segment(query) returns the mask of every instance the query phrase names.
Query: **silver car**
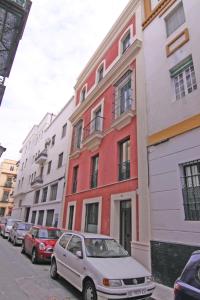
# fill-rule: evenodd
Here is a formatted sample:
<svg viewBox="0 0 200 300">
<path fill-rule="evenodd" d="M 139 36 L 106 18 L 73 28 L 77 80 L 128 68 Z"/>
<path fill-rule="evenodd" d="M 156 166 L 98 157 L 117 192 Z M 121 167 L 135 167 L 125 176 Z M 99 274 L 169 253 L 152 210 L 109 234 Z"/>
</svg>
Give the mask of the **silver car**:
<svg viewBox="0 0 200 300">
<path fill-rule="evenodd" d="M 110 299 L 146 299 L 152 295 L 155 285 L 152 280 L 151 274 L 147 271 L 145 267 L 128 254 L 128 252 L 115 240 L 111 237 L 97 234 L 70 232 L 65 232 L 55 245 L 51 260 L 50 276 L 55 280 L 59 275 L 65 279 L 80 291 L 82 292 L 83 298 L 85 300 Z"/>
<path fill-rule="evenodd" d="M 7 240 L 12 242 L 14 246 L 19 245 L 21 245 L 25 235 L 30 229 L 33 225 L 31 223 L 23 222 L 15 222 L 12 227 L 9 234 L 8 238 L 9 239 Z"/>
<path fill-rule="evenodd" d="M 6 223 L 2 224 L 1 230 L 1 234 L 3 238 L 7 238 L 9 236 L 10 232 L 11 229 L 14 223 L 18 221 L 19 223 L 21 220 L 14 219 L 9 217 L 7 218 L 6 216 L 5 221 L 5 222 Z"/>
</svg>

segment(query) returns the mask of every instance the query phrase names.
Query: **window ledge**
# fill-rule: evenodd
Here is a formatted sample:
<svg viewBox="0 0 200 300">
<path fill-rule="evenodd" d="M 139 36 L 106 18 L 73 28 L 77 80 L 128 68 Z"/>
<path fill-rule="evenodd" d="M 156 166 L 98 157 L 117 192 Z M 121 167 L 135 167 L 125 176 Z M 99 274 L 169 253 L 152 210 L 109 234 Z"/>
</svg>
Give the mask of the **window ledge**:
<svg viewBox="0 0 200 300">
<path fill-rule="evenodd" d="M 136 113 L 135 110 L 129 110 L 129 111 L 124 113 L 118 117 L 113 121 L 113 123 L 111 127 L 116 129 L 119 130 L 126 126 L 131 122 L 133 117 L 134 117 Z"/>
<path fill-rule="evenodd" d="M 72 159 L 78 158 L 80 155 L 81 150 L 79 149 L 74 150 L 70 155 L 69 158 Z"/>
<path fill-rule="evenodd" d="M 98 131 L 97 133 L 97 131 L 95 132 L 83 141 L 83 147 L 84 145 L 87 149 L 92 150 L 94 150 L 98 148 L 101 143 L 102 137 L 103 139 L 103 133 Z"/>
</svg>

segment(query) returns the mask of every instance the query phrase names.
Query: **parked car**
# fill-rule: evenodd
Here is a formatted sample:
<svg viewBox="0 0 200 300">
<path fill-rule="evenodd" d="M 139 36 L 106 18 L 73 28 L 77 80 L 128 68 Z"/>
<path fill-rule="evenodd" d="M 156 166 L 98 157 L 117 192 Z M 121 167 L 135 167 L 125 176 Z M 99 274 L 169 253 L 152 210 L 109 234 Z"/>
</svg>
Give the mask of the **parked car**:
<svg viewBox="0 0 200 300">
<path fill-rule="evenodd" d="M 21 220 L 14 219 L 10 217 L 5 217 L 4 223 L 1 226 L 1 234 L 3 238 L 7 238 L 9 235 L 10 231 L 12 227 L 15 222 L 21 222 Z"/>
<path fill-rule="evenodd" d="M 21 252 L 30 255 L 32 263 L 34 264 L 41 261 L 51 261 L 51 255 L 56 242 L 63 232 L 61 229 L 54 227 L 47 227 L 41 226 L 37 225 L 39 226 L 33 226 L 30 230 L 30 231 L 25 234 L 24 239 L 22 243 L 22 247 Z"/>
<path fill-rule="evenodd" d="M 193 252 L 182 272 L 180 276 L 176 281 L 174 285 L 174 300 L 195 300 L 200 299 L 200 250 Z"/>
<path fill-rule="evenodd" d="M 25 222 L 15 222 L 12 227 L 9 234 L 8 239 L 9 242 L 10 240 L 13 244 L 15 246 L 19 244 L 22 244 L 22 242 L 26 233 L 28 232 L 33 225 L 33 224 Z"/>
<path fill-rule="evenodd" d="M 97 300 L 100 296 L 104 299 L 145 299 L 151 296 L 155 287 L 150 273 L 138 262 L 132 257 L 128 253 L 118 242 L 111 237 L 97 234 L 70 232 L 65 232 L 55 245 L 51 260 L 50 276 L 55 279 L 60 275 L 79 290 L 82 294 L 84 300 Z"/>
</svg>

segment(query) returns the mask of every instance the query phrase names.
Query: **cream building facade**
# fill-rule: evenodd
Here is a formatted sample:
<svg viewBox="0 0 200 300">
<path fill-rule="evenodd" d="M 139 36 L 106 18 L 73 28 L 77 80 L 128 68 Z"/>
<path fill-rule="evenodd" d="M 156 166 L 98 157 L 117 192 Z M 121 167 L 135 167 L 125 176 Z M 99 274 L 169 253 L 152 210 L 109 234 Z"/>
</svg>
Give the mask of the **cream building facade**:
<svg viewBox="0 0 200 300">
<path fill-rule="evenodd" d="M 63 193 L 65 185 L 65 177 L 68 166 L 68 159 L 71 142 L 71 125 L 67 118 L 72 114 L 74 106 L 74 98 L 72 98 L 64 107 L 57 116 L 47 113 L 38 125 L 35 125 L 29 133 L 23 143 L 19 168 L 17 176 L 17 181 L 14 196 L 15 207 L 13 211 L 12 216 L 38 225 L 61 226 L 63 198 Z"/>
<path fill-rule="evenodd" d="M 200 0 L 144 0 L 145 18 L 143 25 L 143 34 L 145 64 L 148 136 L 149 181 L 151 224 L 151 254 L 153 275 L 157 281 L 172 287 L 175 280 L 179 275 L 188 258 L 192 252 L 200 247 L 199 237 L 200 231 L 200 62 L 199 58 L 200 48 L 200 32 L 197 25 L 199 16 L 200 6 Z"/>
<path fill-rule="evenodd" d="M 0 216 L 10 216 L 12 212 L 13 206 L 13 192 L 15 187 L 17 171 L 17 161 L 8 159 L 4 159 L 1 163 L 0 168 Z"/>
</svg>

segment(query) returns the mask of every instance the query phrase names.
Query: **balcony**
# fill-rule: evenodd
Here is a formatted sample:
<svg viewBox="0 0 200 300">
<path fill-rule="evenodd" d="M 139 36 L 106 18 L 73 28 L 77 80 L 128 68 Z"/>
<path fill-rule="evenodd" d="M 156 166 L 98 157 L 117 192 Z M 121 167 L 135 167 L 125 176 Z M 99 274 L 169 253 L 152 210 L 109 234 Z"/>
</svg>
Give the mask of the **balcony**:
<svg viewBox="0 0 200 300">
<path fill-rule="evenodd" d="M 105 118 L 98 116 L 96 116 L 84 129 L 83 140 L 82 144 L 90 150 L 94 150 L 98 148 L 100 144 L 103 137 L 103 119 Z"/>
<path fill-rule="evenodd" d="M 11 181 L 7 181 L 4 183 L 4 187 L 8 188 L 12 188 L 12 182 Z"/>
<path fill-rule="evenodd" d="M 32 182 L 31 181 L 31 186 L 35 188 L 36 188 L 40 187 L 43 183 L 43 179 L 41 175 L 36 177 L 35 176 L 35 180 L 34 178 Z"/>
<path fill-rule="evenodd" d="M 112 128 L 119 130 L 128 125 L 132 120 L 136 113 L 135 106 L 135 100 L 134 100 L 130 97 L 126 99 L 121 99 L 120 97 L 118 98 L 117 98 L 115 102 L 114 102 L 112 114 L 113 117 L 112 122 Z"/>
<path fill-rule="evenodd" d="M 47 153 L 47 149 L 45 149 L 40 153 L 39 154 L 35 159 L 35 163 L 42 164 L 46 161 L 48 156 Z"/>
</svg>

